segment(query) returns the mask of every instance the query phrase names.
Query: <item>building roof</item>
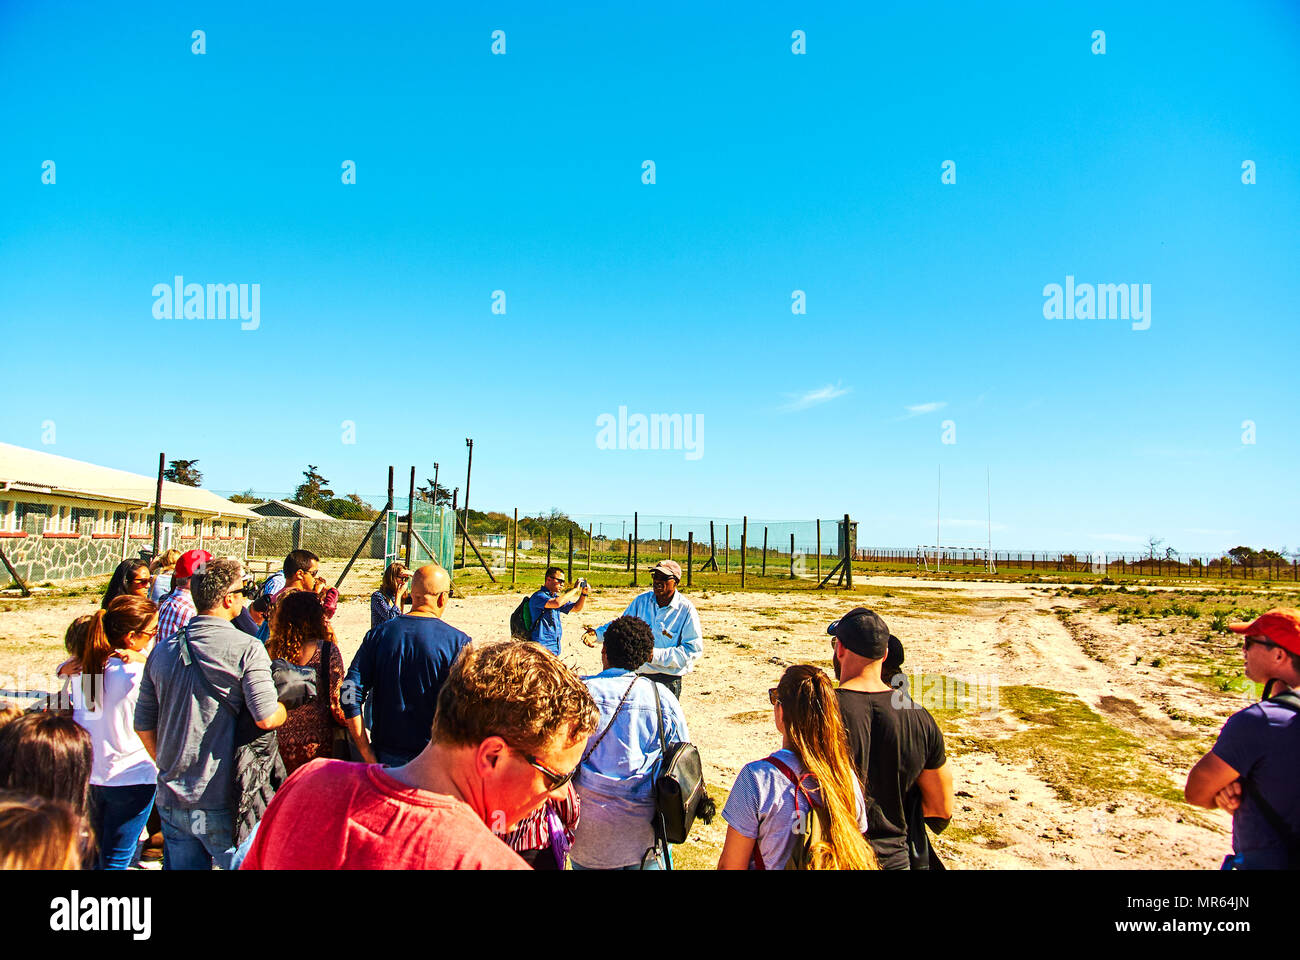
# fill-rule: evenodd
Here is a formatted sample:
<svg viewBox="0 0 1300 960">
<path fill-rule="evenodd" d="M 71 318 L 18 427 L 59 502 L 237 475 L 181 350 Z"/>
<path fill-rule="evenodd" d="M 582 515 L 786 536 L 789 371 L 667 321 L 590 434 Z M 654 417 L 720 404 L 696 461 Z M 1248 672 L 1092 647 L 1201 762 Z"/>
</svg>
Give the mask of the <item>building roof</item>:
<svg viewBox="0 0 1300 960">
<path fill-rule="evenodd" d="M 136 506 L 153 505 L 157 479 L 0 442 L 0 490 L 110 501 Z M 255 520 L 262 519 L 246 506 L 229 501 L 210 491 L 164 480 L 162 494 L 162 506 L 167 509 Z"/>
<path fill-rule="evenodd" d="M 271 515 L 262 509 L 273 505 L 292 514 L 306 519 L 329 520 L 339 519 L 324 512 L 295 503 L 277 499 L 272 499 L 252 507 L 253 511 L 261 515 Z"/>
</svg>

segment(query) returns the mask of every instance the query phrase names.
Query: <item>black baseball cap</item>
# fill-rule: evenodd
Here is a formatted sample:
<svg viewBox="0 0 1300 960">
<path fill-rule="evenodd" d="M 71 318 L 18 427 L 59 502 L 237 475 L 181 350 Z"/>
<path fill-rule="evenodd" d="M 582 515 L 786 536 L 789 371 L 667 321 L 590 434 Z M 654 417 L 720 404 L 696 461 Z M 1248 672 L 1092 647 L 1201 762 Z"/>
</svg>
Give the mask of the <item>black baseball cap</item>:
<svg viewBox="0 0 1300 960">
<path fill-rule="evenodd" d="M 827 633 L 834 637 L 850 651 L 869 660 L 875 660 L 885 658 L 890 650 L 890 631 L 884 622 L 877 614 L 865 607 L 857 607 L 830 624 L 827 629 Z"/>
</svg>

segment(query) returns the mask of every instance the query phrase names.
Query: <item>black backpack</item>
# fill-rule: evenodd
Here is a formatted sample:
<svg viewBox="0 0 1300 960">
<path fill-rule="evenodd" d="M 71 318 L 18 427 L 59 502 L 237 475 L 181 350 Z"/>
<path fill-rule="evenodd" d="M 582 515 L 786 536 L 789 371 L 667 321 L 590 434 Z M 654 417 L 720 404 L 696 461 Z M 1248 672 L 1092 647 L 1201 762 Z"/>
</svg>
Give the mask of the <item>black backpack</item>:
<svg viewBox="0 0 1300 960">
<path fill-rule="evenodd" d="M 658 716 L 658 730 L 661 749 L 661 760 L 654 786 L 656 805 L 654 824 L 657 836 L 663 843 L 680 844 L 685 842 L 696 818 L 708 823 L 712 821 L 715 810 L 714 803 L 707 793 L 702 768 L 702 761 L 697 747 L 689 742 L 667 743 L 664 734 L 664 717 L 657 682 L 652 680 Z"/>
<path fill-rule="evenodd" d="M 517 640 L 529 641 L 533 639 L 532 635 L 537 623 L 532 617 L 530 607 L 531 595 L 526 595 L 511 615 L 509 623 L 511 637 Z"/>
</svg>

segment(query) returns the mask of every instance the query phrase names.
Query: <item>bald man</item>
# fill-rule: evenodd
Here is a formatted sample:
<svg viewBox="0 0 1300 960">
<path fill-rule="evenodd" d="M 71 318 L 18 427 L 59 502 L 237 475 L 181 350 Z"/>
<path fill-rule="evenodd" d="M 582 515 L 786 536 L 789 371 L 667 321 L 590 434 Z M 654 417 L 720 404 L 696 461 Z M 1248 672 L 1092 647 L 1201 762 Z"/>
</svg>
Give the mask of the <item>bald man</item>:
<svg viewBox="0 0 1300 960">
<path fill-rule="evenodd" d="M 431 563 L 415 571 L 410 586 L 411 610 L 369 630 L 352 662 L 340 693 L 344 715 L 366 762 L 400 766 L 412 760 L 429 743 L 438 694 L 461 648 L 472 639 L 444 621 L 451 588 L 451 578 L 443 567 Z M 369 697 L 372 709 L 372 728 L 368 738 L 361 719 L 362 705 Z"/>
</svg>

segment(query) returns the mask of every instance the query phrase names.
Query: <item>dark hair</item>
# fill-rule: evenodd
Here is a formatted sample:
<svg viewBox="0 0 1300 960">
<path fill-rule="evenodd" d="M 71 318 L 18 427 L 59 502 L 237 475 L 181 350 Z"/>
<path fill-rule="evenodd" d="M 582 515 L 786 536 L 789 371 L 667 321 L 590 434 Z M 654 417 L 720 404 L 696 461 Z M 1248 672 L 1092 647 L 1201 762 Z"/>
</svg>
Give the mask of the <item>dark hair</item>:
<svg viewBox="0 0 1300 960">
<path fill-rule="evenodd" d="M 633 671 L 650 661 L 654 651 L 654 639 L 650 626 L 644 621 L 636 617 L 621 616 L 610 623 L 606 630 L 604 641 L 604 650 L 610 666 Z"/>
<path fill-rule="evenodd" d="M 0 789 L 21 791 L 68 802 L 78 815 L 84 816 L 87 809 L 93 761 L 93 749 L 90 734 L 70 717 L 44 711 L 25 713 L 0 728 Z"/>
<path fill-rule="evenodd" d="M 298 549 L 291 552 L 285 558 L 283 569 L 286 580 L 292 579 L 297 572 L 309 570 L 312 562 L 319 562 L 319 557 L 310 551 Z"/>
<path fill-rule="evenodd" d="M 109 583 L 101 603 L 101 609 L 107 609 L 112 600 L 122 595 L 130 593 L 130 582 L 134 575 L 136 570 L 142 568 L 148 570 L 148 564 L 143 560 L 136 558 L 122 561 L 116 568 Z"/>
<path fill-rule="evenodd" d="M 270 629 L 266 648 L 270 658 L 295 661 L 303 647 L 310 643 L 320 644 L 331 636 L 324 605 L 320 597 L 312 591 L 292 590 L 280 599 L 272 608 Z"/>
<path fill-rule="evenodd" d="M 271 597 L 267 594 L 260 594 L 250 605 L 250 610 L 264 616 L 267 614 L 271 604 Z"/>
<path fill-rule="evenodd" d="M 386 596 L 396 599 L 398 591 L 398 579 L 409 575 L 407 568 L 399 562 L 394 562 L 387 567 L 384 572 L 380 591 Z"/>
<path fill-rule="evenodd" d="M 240 583 L 242 576 L 242 565 L 239 560 L 223 556 L 208 563 L 204 572 L 193 577 L 190 586 L 193 602 L 198 613 L 202 614 L 215 609 L 231 588 Z"/>
<path fill-rule="evenodd" d="M 22 792 L 0 791 L 0 870 L 14 870 L 79 869 L 89 850 L 87 827 L 84 819 L 65 801 L 35 796 Z"/>
<path fill-rule="evenodd" d="M 544 578 L 549 578 L 562 572 L 562 568 L 558 566 L 549 566 L 544 573 Z"/>
</svg>

